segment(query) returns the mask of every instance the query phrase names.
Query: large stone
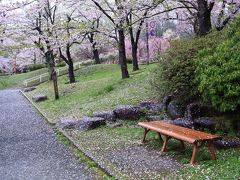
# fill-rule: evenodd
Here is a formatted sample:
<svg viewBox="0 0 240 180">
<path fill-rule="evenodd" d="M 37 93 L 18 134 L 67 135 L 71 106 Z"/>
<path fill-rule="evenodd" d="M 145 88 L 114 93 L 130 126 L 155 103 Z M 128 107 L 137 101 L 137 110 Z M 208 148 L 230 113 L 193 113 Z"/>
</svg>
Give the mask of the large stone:
<svg viewBox="0 0 240 180">
<path fill-rule="evenodd" d="M 187 106 L 186 114 L 186 118 L 189 120 L 193 121 L 195 119 L 200 117 L 201 115 L 200 109 L 200 105 L 196 103 L 192 103 Z"/>
<path fill-rule="evenodd" d="M 163 109 L 166 113 L 167 109 L 167 108 L 172 99 L 172 96 L 165 96 L 162 101 Z"/>
<path fill-rule="evenodd" d="M 76 124 L 76 128 L 82 131 L 86 131 L 89 130 L 94 129 L 102 125 L 106 125 L 106 120 L 102 118 L 98 117 L 94 117 L 92 118 L 88 117 L 84 117 L 84 118 L 79 119 L 78 123 Z"/>
<path fill-rule="evenodd" d="M 161 120 L 162 116 L 158 115 L 149 115 L 151 116 L 147 116 L 145 117 L 147 121 L 157 121 Z"/>
<path fill-rule="evenodd" d="M 171 101 L 168 106 L 167 111 L 167 112 L 171 118 L 175 119 L 180 118 L 184 116 L 184 107 L 178 103 L 174 101 Z"/>
<path fill-rule="evenodd" d="M 171 120 L 162 120 L 161 122 L 172 124 L 183 127 L 191 129 L 193 129 L 194 125 L 193 126 L 193 122 L 183 118 L 177 118 L 179 119 Z"/>
<path fill-rule="evenodd" d="M 93 112 L 93 117 L 99 117 L 104 119 L 109 122 L 115 122 L 116 120 L 116 114 L 115 116 L 114 112 L 110 111 L 105 111 L 101 112 Z"/>
<path fill-rule="evenodd" d="M 28 92 L 32 91 L 36 89 L 36 87 L 27 87 L 29 88 L 24 88 L 23 90 L 24 92 Z"/>
<path fill-rule="evenodd" d="M 193 122 L 188 120 L 188 119 L 183 118 L 179 118 L 174 120 L 173 119 L 173 124 L 183 127 L 193 129 L 194 127 L 194 123 Z"/>
<path fill-rule="evenodd" d="M 121 127 L 123 124 L 119 122 L 114 122 L 116 123 L 107 123 L 107 127 L 112 128 L 114 128 Z"/>
<path fill-rule="evenodd" d="M 48 99 L 46 95 L 35 95 L 37 96 L 33 96 L 32 99 L 32 100 L 36 102 L 40 102 L 44 101 Z"/>
<path fill-rule="evenodd" d="M 233 148 L 240 147 L 240 139 L 236 140 L 238 139 L 231 139 L 233 140 L 227 139 L 221 139 L 223 140 L 218 140 L 214 142 L 214 145 L 219 148 Z"/>
<path fill-rule="evenodd" d="M 207 117 L 200 117 L 202 118 L 198 118 L 194 120 L 194 125 L 195 129 L 202 129 L 206 128 L 213 132 L 215 131 L 216 122 L 211 118 Z"/>
<path fill-rule="evenodd" d="M 115 114 L 117 118 L 125 120 L 136 120 L 138 119 L 145 114 L 141 108 L 136 106 L 126 105 L 124 106 L 118 106 L 114 111 Z"/>
<path fill-rule="evenodd" d="M 158 113 L 162 111 L 163 111 L 163 105 L 164 104 L 155 102 L 147 101 L 146 102 L 142 102 L 140 103 L 140 107 L 147 110 L 151 112 Z"/>
<path fill-rule="evenodd" d="M 78 122 L 76 119 L 68 118 L 62 118 L 58 121 L 57 125 L 59 128 L 64 129 L 71 129 L 75 128 Z"/>
</svg>

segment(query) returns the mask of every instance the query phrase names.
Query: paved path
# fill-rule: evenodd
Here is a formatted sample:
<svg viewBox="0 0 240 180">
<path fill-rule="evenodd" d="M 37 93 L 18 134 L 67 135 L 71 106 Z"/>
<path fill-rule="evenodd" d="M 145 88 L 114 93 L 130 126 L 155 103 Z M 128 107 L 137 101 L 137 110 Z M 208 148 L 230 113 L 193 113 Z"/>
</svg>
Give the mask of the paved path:
<svg viewBox="0 0 240 180">
<path fill-rule="evenodd" d="M 39 114 L 34 111 L 30 103 L 16 90 L 8 90 L 4 91 L 0 91 L 0 180 L 28 180 L 42 179 L 57 180 L 64 179 L 62 180 L 79 179 L 93 179 L 91 173 L 87 170 L 85 166 L 77 161 L 72 154 L 67 151 L 64 145 L 58 143 L 57 139 L 55 137 L 53 132 Z"/>
</svg>

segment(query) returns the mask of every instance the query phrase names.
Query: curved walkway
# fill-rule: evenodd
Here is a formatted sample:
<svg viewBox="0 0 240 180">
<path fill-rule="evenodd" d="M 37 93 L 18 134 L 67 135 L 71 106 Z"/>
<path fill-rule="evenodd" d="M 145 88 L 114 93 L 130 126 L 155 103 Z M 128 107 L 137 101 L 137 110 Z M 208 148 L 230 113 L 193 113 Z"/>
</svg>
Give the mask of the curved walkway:
<svg viewBox="0 0 240 180">
<path fill-rule="evenodd" d="M 55 137 L 54 132 L 48 126 L 39 114 L 35 112 L 30 103 L 16 90 L 7 90 L 5 91 L 0 91 L 0 179 L 8 180 L 9 179 L 19 180 L 48 179 L 66 180 L 75 179 L 92 179 L 91 173 L 87 170 L 86 166 L 77 161 L 71 153 L 67 151 L 64 145 L 60 144 Z"/>
</svg>

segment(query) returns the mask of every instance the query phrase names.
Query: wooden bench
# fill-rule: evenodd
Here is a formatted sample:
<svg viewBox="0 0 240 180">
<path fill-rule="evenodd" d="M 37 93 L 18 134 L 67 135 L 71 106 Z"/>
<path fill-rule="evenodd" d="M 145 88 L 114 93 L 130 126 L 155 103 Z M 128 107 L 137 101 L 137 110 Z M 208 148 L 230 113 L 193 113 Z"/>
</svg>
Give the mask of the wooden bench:
<svg viewBox="0 0 240 180">
<path fill-rule="evenodd" d="M 193 150 L 192 157 L 190 163 L 192 165 L 196 163 L 196 158 L 198 149 L 204 145 L 205 143 L 208 148 L 210 152 L 211 157 L 212 161 L 216 159 L 214 146 L 213 141 L 214 141 L 221 138 L 218 136 L 191 129 L 186 128 L 174 125 L 173 124 L 163 123 L 159 121 L 154 121 L 150 122 L 141 122 L 137 124 L 145 129 L 144 136 L 142 142 L 143 143 L 145 143 L 146 136 L 149 131 L 154 131 L 158 133 L 160 139 L 162 140 L 162 139 L 161 135 L 165 136 L 164 143 L 163 142 L 162 152 L 165 152 L 167 149 L 167 145 L 168 141 L 172 138 L 176 139 L 180 141 L 183 149 L 185 149 L 184 141 L 193 144 Z"/>
</svg>

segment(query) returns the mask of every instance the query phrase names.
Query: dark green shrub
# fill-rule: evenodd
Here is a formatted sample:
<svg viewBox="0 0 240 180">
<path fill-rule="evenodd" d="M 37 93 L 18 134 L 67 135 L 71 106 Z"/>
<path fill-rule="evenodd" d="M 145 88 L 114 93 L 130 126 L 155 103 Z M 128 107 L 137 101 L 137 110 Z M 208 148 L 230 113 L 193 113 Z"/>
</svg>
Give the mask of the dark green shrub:
<svg viewBox="0 0 240 180">
<path fill-rule="evenodd" d="M 210 103 L 221 111 L 224 112 L 237 110 L 240 105 L 240 28 L 240 17 L 228 28 L 228 39 L 219 45 L 214 53 L 211 49 L 206 48 L 199 53 L 197 63 L 197 74 L 196 78 L 199 85 L 198 87 L 205 101 Z"/>
<path fill-rule="evenodd" d="M 31 71 L 33 71 L 44 68 L 47 66 L 44 64 L 34 64 L 30 66 L 29 67 L 30 72 Z"/>
<path fill-rule="evenodd" d="M 132 64 L 133 60 L 132 58 L 127 58 L 126 60 L 127 64 Z"/>
<path fill-rule="evenodd" d="M 225 39 L 226 33 L 222 32 L 213 32 L 208 35 L 204 37 L 192 38 L 176 40 L 171 43 L 171 48 L 168 49 L 164 55 L 159 57 L 159 65 L 155 71 L 154 76 L 152 83 L 151 83 L 157 97 L 162 98 L 167 95 L 171 95 L 177 100 L 182 103 L 186 103 L 193 100 L 199 99 L 198 91 L 197 87 L 195 83 L 195 75 L 196 65 L 193 60 L 196 58 L 199 51 L 205 48 L 215 49 L 217 45 Z"/>
</svg>

